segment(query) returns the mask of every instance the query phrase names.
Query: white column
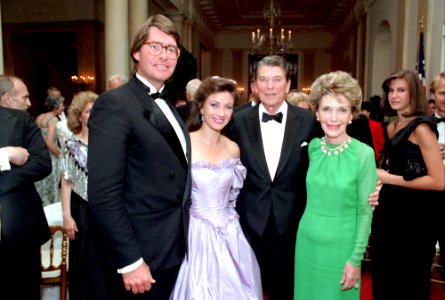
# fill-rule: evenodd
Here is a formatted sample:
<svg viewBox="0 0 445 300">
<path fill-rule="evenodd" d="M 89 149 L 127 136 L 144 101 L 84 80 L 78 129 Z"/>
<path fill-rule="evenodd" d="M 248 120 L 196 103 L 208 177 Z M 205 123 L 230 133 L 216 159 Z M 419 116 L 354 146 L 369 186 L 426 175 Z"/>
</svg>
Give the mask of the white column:
<svg viewBox="0 0 445 300">
<path fill-rule="evenodd" d="M 181 42 L 183 42 L 184 37 L 183 32 L 183 26 L 184 16 L 180 13 L 175 13 L 173 14 L 168 14 L 165 16 L 169 17 L 174 24 L 181 38 Z"/>
<path fill-rule="evenodd" d="M 129 28 L 130 48 L 134 37 L 137 31 L 146 20 L 147 20 L 148 16 L 148 1 L 146 0 L 129 0 Z"/>
<path fill-rule="evenodd" d="M 128 5 L 127 1 L 117 0 L 105 0 L 105 81 L 111 76 L 115 74 L 119 74 L 128 75 L 129 71 L 129 54 L 128 21 Z"/>
<path fill-rule="evenodd" d="M 194 48 L 193 42 L 193 38 L 192 33 L 193 33 L 192 28 L 192 22 L 191 20 L 187 20 L 183 22 L 183 31 L 181 35 L 181 38 L 183 46 L 190 52 L 193 52 Z"/>
</svg>

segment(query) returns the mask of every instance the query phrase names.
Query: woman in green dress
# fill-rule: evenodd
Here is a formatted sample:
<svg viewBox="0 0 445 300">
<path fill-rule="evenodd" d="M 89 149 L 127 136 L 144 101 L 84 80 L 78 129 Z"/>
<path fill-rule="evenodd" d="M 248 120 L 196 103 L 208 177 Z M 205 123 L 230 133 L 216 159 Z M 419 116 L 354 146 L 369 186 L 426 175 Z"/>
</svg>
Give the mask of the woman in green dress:
<svg viewBox="0 0 445 300">
<path fill-rule="evenodd" d="M 310 162 L 306 180 L 307 192 L 307 205 L 299 225 L 296 247 L 294 300 L 307 300 L 360 299 L 360 265 L 368 240 L 372 218 L 372 209 L 368 202 L 368 195 L 376 189 L 376 169 L 373 149 L 348 135 L 345 130 L 360 109 L 362 95 L 358 82 L 345 72 L 338 71 L 320 76 L 312 85 L 309 99 L 324 132 L 324 137 L 312 139 L 308 149 Z"/>
</svg>

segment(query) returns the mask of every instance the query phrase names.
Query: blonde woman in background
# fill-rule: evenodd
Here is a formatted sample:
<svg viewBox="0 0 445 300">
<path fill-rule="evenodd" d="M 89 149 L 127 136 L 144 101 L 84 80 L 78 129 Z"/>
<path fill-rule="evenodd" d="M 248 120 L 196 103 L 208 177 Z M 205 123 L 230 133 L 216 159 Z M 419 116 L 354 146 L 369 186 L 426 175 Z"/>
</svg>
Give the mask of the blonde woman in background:
<svg viewBox="0 0 445 300">
<path fill-rule="evenodd" d="M 71 241 L 69 251 L 69 263 L 70 299 L 107 299 L 101 294 L 101 282 L 99 258 L 96 245 L 97 239 L 92 236 L 92 218 L 88 202 L 87 188 L 88 180 L 87 158 L 88 154 L 88 121 L 91 109 L 98 95 L 89 91 L 75 94 L 68 111 L 68 127 L 74 134 L 66 140 L 60 160 L 60 171 L 62 175 L 61 184 L 61 195 L 63 219 L 64 226 Z"/>
<path fill-rule="evenodd" d="M 309 101 L 309 95 L 303 92 L 299 92 L 296 90 L 291 90 L 286 96 L 286 100 L 291 104 L 295 106 L 296 106 L 310 110 L 311 110 L 311 107 Z"/>
</svg>

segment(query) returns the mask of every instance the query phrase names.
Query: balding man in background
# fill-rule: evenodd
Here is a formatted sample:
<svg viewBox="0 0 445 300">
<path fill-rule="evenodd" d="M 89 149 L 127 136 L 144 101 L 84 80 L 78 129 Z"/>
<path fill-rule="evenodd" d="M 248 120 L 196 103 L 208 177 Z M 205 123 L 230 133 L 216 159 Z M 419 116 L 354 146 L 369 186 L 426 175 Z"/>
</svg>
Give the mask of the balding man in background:
<svg viewBox="0 0 445 300">
<path fill-rule="evenodd" d="M 180 116 L 184 122 L 187 122 L 187 120 L 189 116 L 192 105 L 193 98 L 196 91 L 199 87 L 201 83 L 201 79 L 196 78 L 189 81 L 186 86 L 186 94 L 187 104 L 177 107 L 177 111 Z"/>
<path fill-rule="evenodd" d="M 25 110 L 31 106 L 28 91 L 23 81 L 16 77 L 0 75 L 0 180 L 0 278 L 0 299 L 25 299 L 36 300 L 40 299 L 40 282 L 41 278 L 40 257 L 40 246 L 49 239 L 50 234 L 41 199 L 33 184 L 51 174 L 51 161 L 47 147 L 43 139 L 41 132 L 30 115 Z"/>
<path fill-rule="evenodd" d="M 121 74 L 117 74 L 110 76 L 108 80 L 108 90 L 110 90 L 118 87 L 122 85 L 128 81 L 127 77 Z"/>
<path fill-rule="evenodd" d="M 0 106 L 8 108 L 23 110 L 28 110 L 31 106 L 29 94 L 27 87 L 21 79 L 15 76 L 0 75 Z"/>
</svg>

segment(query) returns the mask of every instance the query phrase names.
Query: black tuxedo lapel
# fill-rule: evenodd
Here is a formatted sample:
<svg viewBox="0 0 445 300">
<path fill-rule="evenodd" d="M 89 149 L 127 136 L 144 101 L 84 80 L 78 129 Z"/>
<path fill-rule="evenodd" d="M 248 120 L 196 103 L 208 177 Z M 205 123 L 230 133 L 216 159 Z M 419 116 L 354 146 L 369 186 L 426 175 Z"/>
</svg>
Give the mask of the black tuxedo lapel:
<svg viewBox="0 0 445 300">
<path fill-rule="evenodd" d="M 267 164 L 264 152 L 263 142 L 261 132 L 259 116 L 259 107 L 258 105 L 249 110 L 248 118 L 246 118 L 246 126 L 248 134 L 250 141 L 252 152 L 251 154 L 258 165 L 260 170 L 266 174 L 268 178 L 271 178 L 269 170 Z"/>
<path fill-rule="evenodd" d="M 302 125 L 301 118 L 288 104 L 288 111 L 287 120 L 285 126 L 285 130 L 284 134 L 282 147 L 280 155 L 280 160 L 277 169 L 275 177 L 276 179 L 282 170 L 286 164 L 292 151 L 295 146 L 295 142 L 298 140 L 297 137 L 300 131 L 301 123 Z"/>
<path fill-rule="evenodd" d="M 138 92 L 136 94 L 139 101 L 142 105 L 144 109 L 144 115 L 148 120 L 160 133 L 164 138 L 169 145 L 180 161 L 182 166 L 187 169 L 188 165 L 180 142 L 176 133 L 174 129 L 162 111 L 152 98 L 152 97 L 148 95 L 149 88 L 144 85 L 140 80 L 135 77 L 133 77 L 130 82 L 135 84 L 131 86 L 134 86 Z M 179 120 L 181 118 L 175 114 L 175 115 L 184 131 L 184 128 Z M 175 113 L 171 106 L 169 105 L 169 101 L 165 100 L 169 106 L 173 113 Z"/>
<path fill-rule="evenodd" d="M 182 146 L 176 133 L 170 122 L 168 120 L 157 104 L 154 104 L 152 113 L 149 115 L 149 121 L 152 117 L 157 125 L 156 126 L 180 160 L 182 165 L 186 170 L 188 166 Z M 180 117 L 175 115 L 175 116 L 180 124 Z M 169 106 L 173 114 L 174 109 Z M 168 100 L 166 100 L 166 101 L 168 105 Z"/>
<path fill-rule="evenodd" d="M 0 130 L 0 147 L 4 147 L 8 145 L 9 145 L 10 140 L 17 121 L 17 117 L 16 117 L 12 115 L 4 109 L 0 108 L 0 125 L 1 123 Z"/>
</svg>

